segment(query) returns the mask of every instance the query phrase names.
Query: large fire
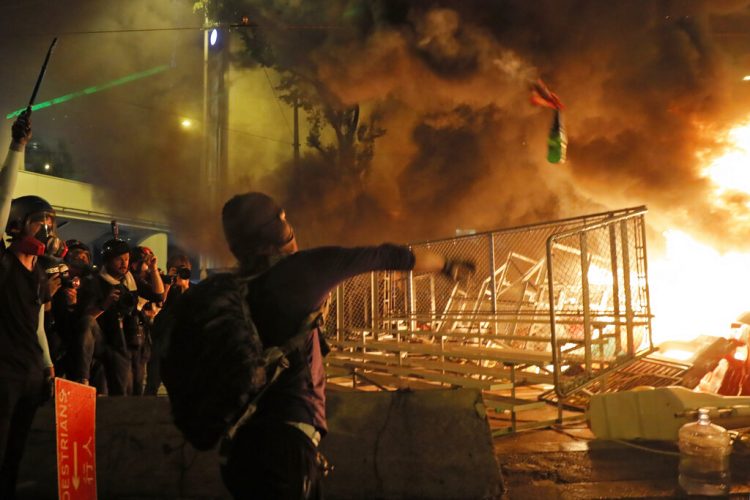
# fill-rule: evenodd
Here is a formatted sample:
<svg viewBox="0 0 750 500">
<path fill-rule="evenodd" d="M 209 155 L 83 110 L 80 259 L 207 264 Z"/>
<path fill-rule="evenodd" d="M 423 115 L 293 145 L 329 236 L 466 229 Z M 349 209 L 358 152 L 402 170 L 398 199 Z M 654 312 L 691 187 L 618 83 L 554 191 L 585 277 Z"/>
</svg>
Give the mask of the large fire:
<svg viewBox="0 0 750 500">
<path fill-rule="evenodd" d="M 672 229 L 664 232 L 667 244 L 665 256 L 649 259 L 649 278 L 653 312 L 655 316 L 653 324 L 654 341 L 656 345 L 665 340 L 690 340 L 700 335 L 730 336 L 732 323 L 741 313 L 750 309 L 750 254 L 735 252 L 721 253 L 681 231 Z M 727 149 L 723 155 L 709 162 L 702 172 L 715 186 L 715 203 L 720 207 L 724 195 L 731 191 L 750 194 L 750 121 L 730 130 L 726 137 Z"/>
</svg>

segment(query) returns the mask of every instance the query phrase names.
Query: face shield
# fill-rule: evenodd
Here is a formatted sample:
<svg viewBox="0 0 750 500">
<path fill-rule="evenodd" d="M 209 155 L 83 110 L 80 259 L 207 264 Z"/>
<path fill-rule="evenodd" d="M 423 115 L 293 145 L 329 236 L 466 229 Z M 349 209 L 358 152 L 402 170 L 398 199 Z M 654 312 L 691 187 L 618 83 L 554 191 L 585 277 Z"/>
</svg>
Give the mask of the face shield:
<svg viewBox="0 0 750 500">
<path fill-rule="evenodd" d="M 32 236 L 44 243 L 48 238 L 56 233 L 56 229 L 55 214 L 50 212 L 38 212 L 27 216 L 24 234 Z"/>
<path fill-rule="evenodd" d="M 36 254 L 60 259 L 64 257 L 67 251 L 65 243 L 57 236 L 56 229 L 56 218 L 54 212 L 37 212 L 27 217 L 23 234 L 36 240 L 42 244 L 44 248 L 41 252 Z"/>
</svg>

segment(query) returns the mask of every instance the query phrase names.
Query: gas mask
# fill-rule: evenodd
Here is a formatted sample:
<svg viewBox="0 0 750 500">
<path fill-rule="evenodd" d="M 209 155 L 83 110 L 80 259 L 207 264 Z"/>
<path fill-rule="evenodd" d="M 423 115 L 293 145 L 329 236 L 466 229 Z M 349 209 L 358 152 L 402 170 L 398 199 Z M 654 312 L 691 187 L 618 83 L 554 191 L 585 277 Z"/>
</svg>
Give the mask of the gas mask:
<svg viewBox="0 0 750 500">
<path fill-rule="evenodd" d="M 56 259 L 62 259 L 68 251 L 64 241 L 57 236 L 56 231 L 55 214 L 50 212 L 38 212 L 28 216 L 25 223 L 25 227 L 22 232 L 23 236 L 13 243 L 21 252 L 29 255 L 44 256 Z M 31 237 L 31 233 L 36 230 Z"/>
</svg>

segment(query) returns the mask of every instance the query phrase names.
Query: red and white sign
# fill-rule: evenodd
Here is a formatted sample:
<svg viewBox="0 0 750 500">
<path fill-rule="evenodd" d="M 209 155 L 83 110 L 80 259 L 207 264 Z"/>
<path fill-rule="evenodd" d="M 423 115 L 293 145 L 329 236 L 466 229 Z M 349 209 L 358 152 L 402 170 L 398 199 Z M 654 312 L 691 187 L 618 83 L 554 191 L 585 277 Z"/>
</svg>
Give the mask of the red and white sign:
<svg viewBox="0 0 750 500">
<path fill-rule="evenodd" d="M 93 500 L 97 499 L 96 486 L 95 427 L 96 395 L 95 388 L 57 378 L 55 378 L 55 400 L 58 478 L 58 491 L 60 500 Z"/>
</svg>

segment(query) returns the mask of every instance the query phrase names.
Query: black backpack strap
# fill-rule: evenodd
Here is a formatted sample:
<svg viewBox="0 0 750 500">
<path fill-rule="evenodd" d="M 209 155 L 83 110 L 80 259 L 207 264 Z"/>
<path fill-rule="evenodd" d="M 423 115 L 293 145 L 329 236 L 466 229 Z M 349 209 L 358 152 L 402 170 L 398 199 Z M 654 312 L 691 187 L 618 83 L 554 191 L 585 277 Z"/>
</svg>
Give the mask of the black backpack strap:
<svg viewBox="0 0 750 500">
<path fill-rule="evenodd" d="M 232 442 L 239 428 L 243 426 L 252 416 L 255 412 L 260 399 L 279 377 L 289 366 L 288 354 L 294 351 L 302 349 L 311 330 L 318 328 L 322 325 L 325 303 L 321 308 L 309 314 L 296 334 L 289 339 L 280 347 L 275 346 L 265 350 L 263 356 L 266 366 L 274 366 L 273 373 L 264 386 L 245 406 L 238 419 L 227 430 L 221 442 L 219 452 L 221 464 L 225 464 L 228 458 Z M 246 300 L 243 300 L 243 313 L 248 321 L 251 321 L 249 307 Z M 243 279 L 241 286 L 245 287 L 242 291 L 246 297 L 247 285 L 251 279 Z"/>
</svg>

